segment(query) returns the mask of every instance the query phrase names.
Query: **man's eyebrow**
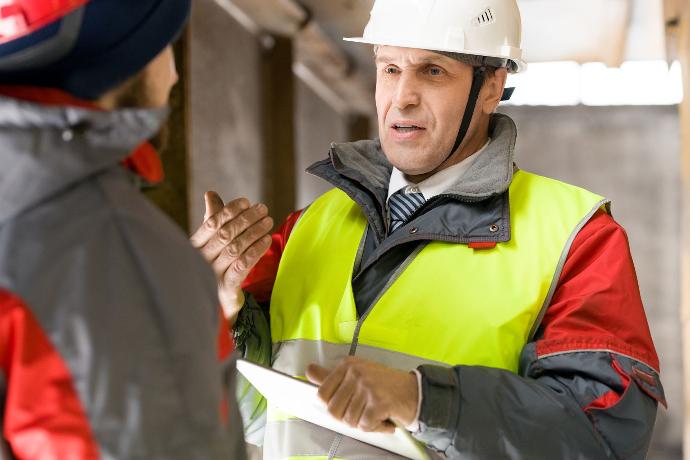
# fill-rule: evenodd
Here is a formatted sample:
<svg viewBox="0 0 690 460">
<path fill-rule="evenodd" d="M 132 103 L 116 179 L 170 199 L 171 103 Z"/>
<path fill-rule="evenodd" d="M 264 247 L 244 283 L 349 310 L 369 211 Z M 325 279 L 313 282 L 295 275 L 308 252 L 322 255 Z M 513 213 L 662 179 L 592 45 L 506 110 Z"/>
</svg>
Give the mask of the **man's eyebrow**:
<svg viewBox="0 0 690 460">
<path fill-rule="evenodd" d="M 375 58 L 375 62 L 378 63 L 385 62 L 389 62 L 394 59 L 386 55 L 383 55 L 377 54 Z"/>
<path fill-rule="evenodd" d="M 434 56 L 426 56 L 418 59 L 414 59 L 410 64 L 413 66 L 419 66 L 433 64 L 438 65 L 442 65 L 443 57 L 439 55 L 438 57 Z M 379 63 L 395 61 L 395 59 L 389 56 L 385 55 L 377 55 L 375 59 L 375 63 Z"/>
</svg>

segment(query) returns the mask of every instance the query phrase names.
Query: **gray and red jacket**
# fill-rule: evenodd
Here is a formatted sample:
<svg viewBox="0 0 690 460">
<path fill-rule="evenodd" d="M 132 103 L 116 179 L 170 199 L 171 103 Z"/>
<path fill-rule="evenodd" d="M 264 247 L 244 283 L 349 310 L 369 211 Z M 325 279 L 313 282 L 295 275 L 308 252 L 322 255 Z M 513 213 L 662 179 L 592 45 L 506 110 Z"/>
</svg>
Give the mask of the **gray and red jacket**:
<svg viewBox="0 0 690 460">
<path fill-rule="evenodd" d="M 0 459 L 244 459 L 241 426 L 234 397 L 234 363 L 230 360 L 231 343 L 218 309 L 215 278 L 207 264 L 189 244 L 185 235 L 138 191 L 123 162 L 152 180 L 160 173 L 157 160 L 146 140 L 157 132 L 167 113 L 163 110 L 139 110 L 99 111 L 58 91 L 23 88 L 1 88 L 0 107 Z"/>
<path fill-rule="evenodd" d="M 666 403 L 659 377 L 659 364 L 644 312 L 626 234 L 610 215 L 600 211 L 582 228 L 572 244 L 552 300 L 522 353 L 518 374 L 480 366 L 457 366 L 451 369 L 421 365 L 422 385 L 421 430 L 413 435 L 448 458 L 465 459 L 644 459 L 652 434 L 658 402 Z M 501 172 L 512 169 L 516 128 L 511 118 L 496 114 L 492 121 L 491 143 L 453 189 L 428 203 L 412 217 L 421 237 L 402 232 L 386 235 L 386 200 L 391 168 L 376 141 L 332 145 L 330 157 L 307 170 L 346 192 L 361 208 L 370 225 L 361 265 L 355 272 L 352 285 L 358 311 L 364 312 L 385 287 L 389 278 L 413 250 L 434 235 L 447 242 L 450 227 L 457 230 L 450 242 L 464 244 L 471 240 L 479 250 L 489 250 L 510 236 L 478 235 L 478 229 L 489 229 L 487 222 L 510 222 L 507 190 L 512 178 L 504 179 Z M 250 275 L 244 287 L 251 295 L 235 329 L 248 358 L 270 362 L 270 347 L 264 344 L 268 336 L 267 308 L 282 253 L 300 212 L 291 215 L 273 238 L 273 246 Z M 260 438 L 262 420 L 258 415 L 257 397 L 251 406 L 250 390 L 243 388 L 240 403 L 251 442 Z M 475 203 L 461 198 L 479 190 L 487 197 Z"/>
</svg>

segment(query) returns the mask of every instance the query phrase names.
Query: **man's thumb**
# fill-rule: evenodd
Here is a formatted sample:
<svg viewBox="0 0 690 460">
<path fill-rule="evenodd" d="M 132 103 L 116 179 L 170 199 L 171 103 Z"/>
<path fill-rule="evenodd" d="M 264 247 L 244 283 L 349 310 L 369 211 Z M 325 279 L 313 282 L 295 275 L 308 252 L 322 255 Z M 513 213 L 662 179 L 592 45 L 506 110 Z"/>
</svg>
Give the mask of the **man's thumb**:
<svg viewBox="0 0 690 460">
<path fill-rule="evenodd" d="M 206 211 L 205 209 L 204 221 L 222 210 L 224 206 L 224 202 L 216 192 L 212 191 L 209 191 L 204 194 L 205 205 Z"/>
</svg>

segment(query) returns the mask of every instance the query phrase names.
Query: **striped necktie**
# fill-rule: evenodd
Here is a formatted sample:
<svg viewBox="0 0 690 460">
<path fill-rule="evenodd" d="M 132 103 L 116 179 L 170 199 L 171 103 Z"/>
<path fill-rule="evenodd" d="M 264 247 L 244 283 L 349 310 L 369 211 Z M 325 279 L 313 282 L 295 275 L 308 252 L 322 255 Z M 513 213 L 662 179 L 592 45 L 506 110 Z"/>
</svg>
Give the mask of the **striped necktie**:
<svg viewBox="0 0 690 460">
<path fill-rule="evenodd" d="M 390 220 L 389 235 L 405 224 L 412 214 L 424 204 L 426 200 L 421 193 L 405 193 L 404 188 L 395 193 L 390 197 L 388 202 L 390 214 Z"/>
</svg>

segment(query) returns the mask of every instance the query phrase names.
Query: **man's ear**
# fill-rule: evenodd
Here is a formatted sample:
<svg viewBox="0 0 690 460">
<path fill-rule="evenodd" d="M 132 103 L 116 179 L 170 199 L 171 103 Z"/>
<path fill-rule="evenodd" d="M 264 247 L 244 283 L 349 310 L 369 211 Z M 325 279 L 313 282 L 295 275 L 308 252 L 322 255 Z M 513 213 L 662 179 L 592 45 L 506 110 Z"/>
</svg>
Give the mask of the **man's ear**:
<svg viewBox="0 0 690 460">
<path fill-rule="evenodd" d="M 488 115 L 492 114 L 496 109 L 502 98 L 507 79 L 507 68 L 498 68 L 493 73 L 488 75 L 482 91 L 482 112 Z"/>
</svg>

